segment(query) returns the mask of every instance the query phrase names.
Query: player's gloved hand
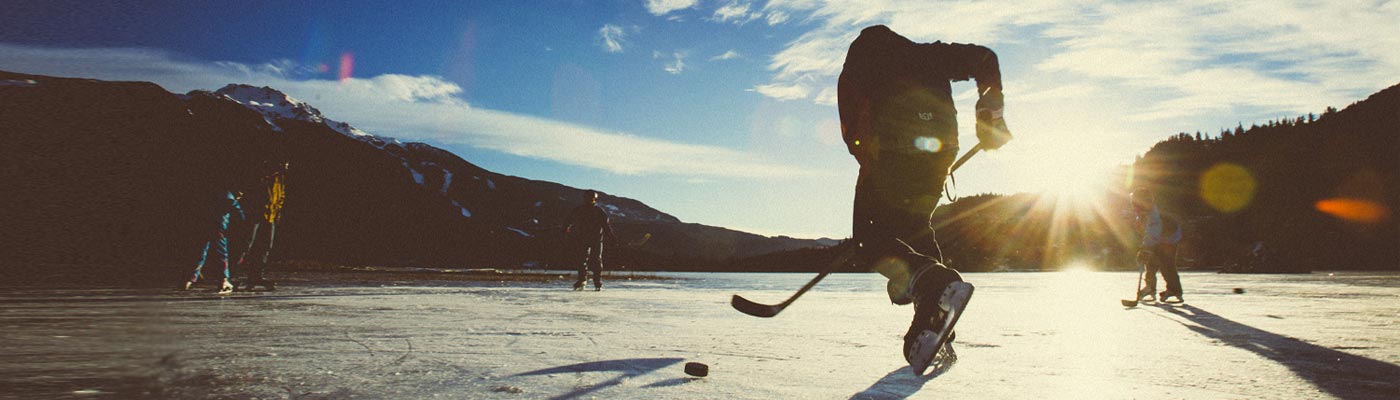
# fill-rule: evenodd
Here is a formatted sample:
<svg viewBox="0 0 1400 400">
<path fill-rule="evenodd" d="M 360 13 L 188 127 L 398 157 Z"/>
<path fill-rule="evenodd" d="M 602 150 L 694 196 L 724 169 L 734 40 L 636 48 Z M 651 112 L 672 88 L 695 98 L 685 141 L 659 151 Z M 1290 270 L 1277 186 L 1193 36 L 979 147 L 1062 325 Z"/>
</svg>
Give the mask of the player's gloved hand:
<svg viewBox="0 0 1400 400">
<path fill-rule="evenodd" d="M 1139 250 L 1136 254 L 1136 257 L 1139 262 L 1146 263 L 1150 259 L 1152 255 L 1152 251 L 1148 249 Z"/>
<path fill-rule="evenodd" d="M 1003 118 L 1003 108 L 999 97 L 987 96 L 979 100 L 976 106 L 976 134 L 983 148 L 990 150 L 998 149 L 1011 140 L 1012 136 Z"/>
</svg>

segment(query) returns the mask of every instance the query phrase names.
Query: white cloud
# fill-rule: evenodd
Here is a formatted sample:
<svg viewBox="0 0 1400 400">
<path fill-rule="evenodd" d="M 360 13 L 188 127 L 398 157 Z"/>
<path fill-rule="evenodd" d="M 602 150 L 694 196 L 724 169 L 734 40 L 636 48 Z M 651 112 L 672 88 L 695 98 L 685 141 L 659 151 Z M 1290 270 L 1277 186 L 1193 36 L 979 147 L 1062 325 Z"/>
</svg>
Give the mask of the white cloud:
<svg viewBox="0 0 1400 400">
<path fill-rule="evenodd" d="M 1009 91 L 1016 84 L 1063 83 L 1111 87 L 1138 92 L 1139 112 L 1126 116 L 1140 121 L 1231 112 L 1250 107 L 1300 113 L 1346 103 L 1400 79 L 1400 23 L 1400 3 L 1357 0 L 1321 3 L 1307 0 L 1269 1 L 1192 0 L 1176 2 L 1119 2 L 1104 0 L 1030 0 L 1010 7 L 1001 2 L 979 1 L 944 3 L 932 8 L 924 1 L 893 0 L 873 2 L 805 0 L 771 0 L 763 11 L 805 15 L 818 24 L 772 57 L 770 88 L 790 87 L 805 79 L 804 84 L 819 84 L 818 93 L 834 86 L 847 47 L 862 27 L 883 23 L 919 43 L 936 40 L 983 44 L 996 49 L 1025 44 L 1049 51 L 1024 61 L 1035 62 L 1035 73 L 1023 76 L 1007 75 Z M 791 91 L 758 91 L 788 100 Z M 1002 54 L 1004 71 L 1018 67 L 1006 65 L 1007 54 Z"/>
<path fill-rule="evenodd" d="M 752 18 L 749 13 L 751 5 L 747 3 L 741 3 L 733 1 L 719 8 L 714 12 L 713 19 L 718 22 L 735 22 L 737 23 L 744 22 Z"/>
<path fill-rule="evenodd" d="M 758 85 L 750 90 L 768 97 L 783 100 L 793 100 L 806 98 L 812 90 L 803 84 L 791 84 L 787 85 L 779 84 L 769 84 L 767 85 Z"/>
<path fill-rule="evenodd" d="M 652 14 L 658 16 L 664 15 L 678 10 L 687 9 L 695 6 L 699 0 L 647 0 L 645 6 L 648 11 Z"/>
<path fill-rule="evenodd" d="M 623 51 L 623 45 L 625 34 L 624 30 L 619 26 L 610 24 L 606 24 L 598 31 L 598 39 L 602 47 L 606 52 L 615 53 L 619 53 Z"/>
<path fill-rule="evenodd" d="M 815 175 L 815 171 L 767 161 L 765 156 L 719 147 L 673 142 L 519 114 L 469 107 L 455 95 L 462 93 L 462 87 L 435 76 L 382 75 L 370 78 L 293 80 L 276 71 L 233 63 L 209 63 L 185 61 L 167 52 L 138 49 L 50 49 L 0 44 L 0 70 L 42 75 L 153 82 L 178 93 L 199 89 L 213 90 L 232 82 L 272 87 L 315 106 L 332 119 L 348 122 L 368 132 L 410 140 L 423 140 L 462 145 L 622 174 L 712 178 L 786 178 Z"/>
<path fill-rule="evenodd" d="M 684 71 L 685 67 L 684 59 L 685 55 L 680 52 L 674 52 L 672 55 L 672 62 L 668 63 L 663 66 L 663 69 L 670 74 L 677 75 Z"/>
<path fill-rule="evenodd" d="M 1396 1 L 1349 0 L 1328 2 L 1308 0 L 1188 0 L 1171 2 L 1092 0 L 1026 0 L 1012 5 L 997 1 L 928 2 L 924 0 L 769 0 L 761 11 L 770 17 L 781 12 L 811 27 L 769 57 L 769 79 L 749 90 L 776 100 L 807 100 L 820 105 L 835 105 L 835 85 L 849 45 L 863 27 L 882 23 L 916 42 L 940 41 L 983 44 L 999 52 L 1006 91 L 1008 123 L 1017 138 L 967 171 L 968 190 L 1010 193 L 1045 184 L 1034 175 L 1049 163 L 1094 147 L 1096 158 L 1084 160 L 1075 174 L 1127 162 L 1159 140 L 1177 131 L 1211 131 L 1236 124 L 1319 111 L 1330 105 L 1340 107 L 1400 81 L 1400 3 Z M 969 82 L 954 85 L 959 110 L 969 109 L 975 100 L 966 97 Z M 959 118 L 963 141 L 974 140 L 970 118 Z"/>
<path fill-rule="evenodd" d="M 790 17 L 789 13 L 778 11 L 773 12 L 769 12 L 766 18 L 766 22 L 770 25 L 778 25 L 783 23 L 787 21 Z"/>
<path fill-rule="evenodd" d="M 736 59 L 743 56 L 732 48 L 724 53 L 710 58 L 709 61 L 716 61 Z"/>
</svg>

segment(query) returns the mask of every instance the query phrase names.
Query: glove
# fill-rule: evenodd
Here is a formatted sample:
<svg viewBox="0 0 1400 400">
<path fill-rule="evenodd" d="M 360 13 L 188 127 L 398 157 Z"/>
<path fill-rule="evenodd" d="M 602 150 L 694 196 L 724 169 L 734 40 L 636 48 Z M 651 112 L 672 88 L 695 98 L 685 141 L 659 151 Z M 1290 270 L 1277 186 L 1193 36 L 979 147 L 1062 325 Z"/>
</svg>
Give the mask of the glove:
<svg viewBox="0 0 1400 400">
<path fill-rule="evenodd" d="M 998 149 L 1011 140 L 1012 136 L 1002 116 L 1002 108 L 990 109 L 979 108 L 977 111 L 976 134 L 983 148 L 990 150 Z"/>
<path fill-rule="evenodd" d="M 983 148 L 990 150 L 998 149 L 1011 140 L 1012 136 L 1002 116 L 1003 108 L 999 97 L 987 96 L 979 100 L 976 106 L 976 134 Z"/>
</svg>

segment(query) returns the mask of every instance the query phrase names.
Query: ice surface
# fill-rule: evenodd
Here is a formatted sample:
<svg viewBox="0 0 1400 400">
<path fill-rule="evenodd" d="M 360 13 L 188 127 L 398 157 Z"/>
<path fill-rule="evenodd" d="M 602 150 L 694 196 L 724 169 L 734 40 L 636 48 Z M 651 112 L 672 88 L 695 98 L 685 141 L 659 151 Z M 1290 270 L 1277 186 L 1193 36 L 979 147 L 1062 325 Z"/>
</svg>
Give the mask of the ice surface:
<svg viewBox="0 0 1400 400">
<path fill-rule="evenodd" d="M 957 328 L 958 364 L 937 377 L 912 377 L 899 352 L 912 309 L 889 305 L 878 274 L 835 274 L 774 319 L 749 318 L 728 307 L 729 296 L 737 293 L 759 302 L 781 302 L 812 274 L 660 274 L 678 279 L 630 279 L 624 271 L 606 280 L 604 292 L 567 290 L 571 277 L 545 282 L 330 282 L 289 276 L 277 291 L 217 297 L 208 288 L 193 292 L 127 289 L 0 290 L 1 396 L 20 398 L 84 397 L 248 398 L 442 398 L 771 399 L 929 398 L 1198 399 L 1396 398 L 1400 387 L 1400 274 L 1362 273 L 1263 275 L 1183 274 L 1187 304 L 1172 306 L 1148 304 L 1125 310 L 1118 301 L 1130 295 L 1137 276 L 1131 273 L 1028 273 L 964 274 L 978 288 Z M 688 360 L 710 365 L 710 376 L 698 379 L 683 374 Z"/>
</svg>

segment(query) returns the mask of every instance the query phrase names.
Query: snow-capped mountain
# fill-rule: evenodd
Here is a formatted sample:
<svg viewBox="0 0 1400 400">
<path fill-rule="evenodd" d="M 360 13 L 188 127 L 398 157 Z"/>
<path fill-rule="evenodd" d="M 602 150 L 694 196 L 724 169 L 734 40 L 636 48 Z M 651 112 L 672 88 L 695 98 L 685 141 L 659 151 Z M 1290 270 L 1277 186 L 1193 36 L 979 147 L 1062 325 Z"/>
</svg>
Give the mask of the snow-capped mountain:
<svg viewBox="0 0 1400 400">
<path fill-rule="evenodd" d="M 319 110 L 309 104 L 294 98 L 278 90 L 268 87 L 258 87 L 242 84 L 230 84 L 212 93 L 212 95 L 222 97 L 242 105 L 250 109 L 257 111 L 264 116 L 267 122 L 280 130 L 277 124 L 277 120 L 295 120 L 319 124 L 323 124 L 331 129 L 353 138 L 369 138 L 374 136 L 358 129 L 347 123 L 335 121 L 325 117 Z"/>
<path fill-rule="evenodd" d="M 348 123 L 336 121 L 324 116 L 322 112 L 309 104 L 273 88 L 238 84 L 230 84 L 210 94 L 231 101 L 258 112 L 275 130 L 282 131 L 279 122 L 298 121 L 321 125 L 382 150 L 398 160 L 414 183 L 425 189 L 436 191 L 449 198 L 453 206 L 459 210 L 464 218 L 470 218 L 473 214 L 456 197 L 452 189 L 455 175 L 448 166 L 456 156 L 435 147 L 421 143 L 404 143 L 395 138 L 376 135 L 359 129 Z M 675 218 L 655 210 L 639 202 L 609 197 L 600 199 L 600 205 L 616 218 L 641 220 L 678 222 Z M 481 183 L 486 191 L 499 190 L 494 180 L 481 174 L 474 174 L 469 177 L 473 183 Z M 530 237 L 527 227 L 507 226 L 506 230 Z M 535 202 L 535 208 L 544 205 L 541 199 Z"/>
</svg>

